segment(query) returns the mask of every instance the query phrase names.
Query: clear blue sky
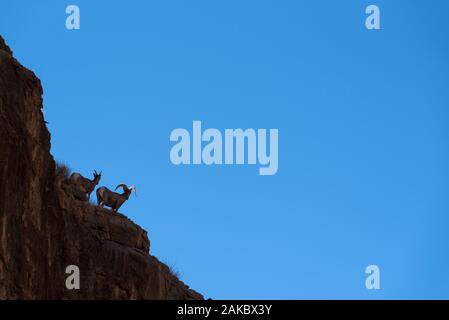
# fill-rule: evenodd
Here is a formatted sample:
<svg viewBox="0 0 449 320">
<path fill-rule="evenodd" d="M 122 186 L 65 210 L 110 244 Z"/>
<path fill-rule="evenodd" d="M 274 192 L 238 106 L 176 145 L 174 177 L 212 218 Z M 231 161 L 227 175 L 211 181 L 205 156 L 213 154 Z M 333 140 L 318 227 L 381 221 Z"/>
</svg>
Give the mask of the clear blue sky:
<svg viewBox="0 0 449 320">
<path fill-rule="evenodd" d="M 449 153 L 449 2 L 445 0 L 301 1 L 226 0 L 158 1 L 22 1 L 2 0 L 0 4 L 0 31 L 18 59 L 43 81 L 45 114 L 52 134 L 52 155 L 85 175 L 95 169 L 104 171 L 102 184 L 112 187 L 121 182 L 137 185 L 139 193 L 120 210 L 149 232 L 152 254 L 178 267 L 184 281 L 209 298 L 449 298 Z M 207 128 L 279 128 L 279 170 L 276 176 L 259 176 L 255 166 L 174 166 L 169 162 L 170 132 L 176 128 L 191 128 L 192 120 L 201 120 Z M 381 31 L 368 31 L 365 27 L 365 7 L 371 3 L 381 7 Z M 65 30 L 65 6 L 74 3 L 81 8 L 81 31 Z M 381 268 L 381 291 L 365 290 L 365 266 L 375 264 Z"/>
</svg>

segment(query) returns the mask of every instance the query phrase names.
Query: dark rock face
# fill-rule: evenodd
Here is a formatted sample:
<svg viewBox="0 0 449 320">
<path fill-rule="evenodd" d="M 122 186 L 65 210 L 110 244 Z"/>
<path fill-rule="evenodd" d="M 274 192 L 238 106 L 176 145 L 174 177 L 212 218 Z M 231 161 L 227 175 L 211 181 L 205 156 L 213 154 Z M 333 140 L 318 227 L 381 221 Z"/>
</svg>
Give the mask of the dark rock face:
<svg viewBox="0 0 449 320">
<path fill-rule="evenodd" d="M 11 51 L 0 36 L 0 299 L 203 299 L 201 295 L 191 289 L 173 275 L 168 267 L 149 254 L 150 244 L 146 232 L 123 215 L 77 200 L 69 183 L 55 175 L 55 162 L 50 153 L 50 135 L 45 125 L 42 111 L 42 88 L 38 78 L 13 58 Z M 80 290 L 67 290 L 65 283 L 68 276 L 65 271 L 68 265 L 77 265 L 80 271 Z"/>
</svg>

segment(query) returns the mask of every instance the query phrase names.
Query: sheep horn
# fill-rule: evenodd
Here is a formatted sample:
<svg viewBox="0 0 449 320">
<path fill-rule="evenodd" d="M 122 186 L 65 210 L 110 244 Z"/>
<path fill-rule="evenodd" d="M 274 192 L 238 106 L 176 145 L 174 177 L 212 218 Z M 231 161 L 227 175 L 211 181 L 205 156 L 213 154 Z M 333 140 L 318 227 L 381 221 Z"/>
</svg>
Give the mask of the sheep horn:
<svg viewBox="0 0 449 320">
<path fill-rule="evenodd" d="M 122 184 L 124 183 L 117 185 L 118 186 L 114 189 L 116 190 L 121 187 L 124 189 L 122 190 L 128 190 L 126 189 L 130 190 L 129 189 L 126 185 L 127 184 Z"/>
</svg>

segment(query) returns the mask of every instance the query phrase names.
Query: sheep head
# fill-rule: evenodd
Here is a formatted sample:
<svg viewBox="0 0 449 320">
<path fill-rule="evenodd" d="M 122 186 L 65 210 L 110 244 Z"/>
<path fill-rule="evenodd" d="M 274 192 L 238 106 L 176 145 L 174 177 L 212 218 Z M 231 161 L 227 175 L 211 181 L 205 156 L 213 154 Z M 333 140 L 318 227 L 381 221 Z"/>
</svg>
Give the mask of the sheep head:
<svg viewBox="0 0 449 320">
<path fill-rule="evenodd" d="M 129 187 L 126 184 L 122 183 L 118 185 L 117 186 L 115 189 L 116 190 L 121 187 L 123 189 L 124 193 L 128 198 L 133 191 L 137 196 L 136 187 L 134 186 Z"/>
<path fill-rule="evenodd" d="M 97 181 L 97 184 L 99 182 L 101 178 L 102 172 L 98 173 L 97 172 L 95 169 L 93 173 L 94 179 L 94 181 Z"/>
</svg>

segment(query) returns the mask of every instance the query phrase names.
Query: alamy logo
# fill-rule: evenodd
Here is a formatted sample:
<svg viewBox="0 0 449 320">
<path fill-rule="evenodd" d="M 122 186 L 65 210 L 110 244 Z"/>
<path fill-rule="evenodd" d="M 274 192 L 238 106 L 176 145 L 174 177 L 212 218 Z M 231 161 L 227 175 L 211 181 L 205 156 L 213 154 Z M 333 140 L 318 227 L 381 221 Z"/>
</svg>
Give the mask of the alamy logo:
<svg viewBox="0 0 449 320">
<path fill-rule="evenodd" d="M 380 268 L 376 265 L 370 265 L 366 267 L 365 272 L 368 276 L 365 281 L 365 287 L 369 290 L 379 290 L 380 288 Z"/>
<path fill-rule="evenodd" d="M 79 290 L 80 288 L 80 271 L 78 266 L 74 265 L 70 265 L 66 267 L 65 273 L 69 275 L 66 279 L 65 284 L 67 289 L 70 290 Z"/>
<path fill-rule="evenodd" d="M 187 165 L 194 164 L 219 165 L 223 164 L 230 165 L 236 164 L 238 165 L 245 164 L 245 146 L 247 147 L 246 158 L 247 164 L 254 165 L 258 162 L 260 166 L 259 171 L 259 175 L 273 175 L 277 173 L 278 169 L 278 129 L 259 129 L 225 129 L 224 132 L 224 140 L 222 132 L 217 129 L 211 128 L 202 131 L 202 125 L 201 121 L 193 121 L 192 136 L 188 130 L 182 128 L 174 129 L 170 135 L 170 141 L 176 142 L 172 147 L 170 153 L 170 159 L 173 164 L 178 165 L 182 164 Z M 267 132 L 269 137 L 269 144 L 267 137 Z"/>
<path fill-rule="evenodd" d="M 66 26 L 67 30 L 79 30 L 80 28 L 80 10 L 78 6 L 74 5 L 70 5 L 66 7 L 66 11 L 65 11 L 68 15 L 66 18 Z"/>
<path fill-rule="evenodd" d="M 365 13 L 369 15 L 366 19 L 365 21 L 365 25 L 368 30 L 380 30 L 380 9 L 378 6 L 374 5 L 368 5 L 370 6 L 366 7 Z"/>
</svg>

